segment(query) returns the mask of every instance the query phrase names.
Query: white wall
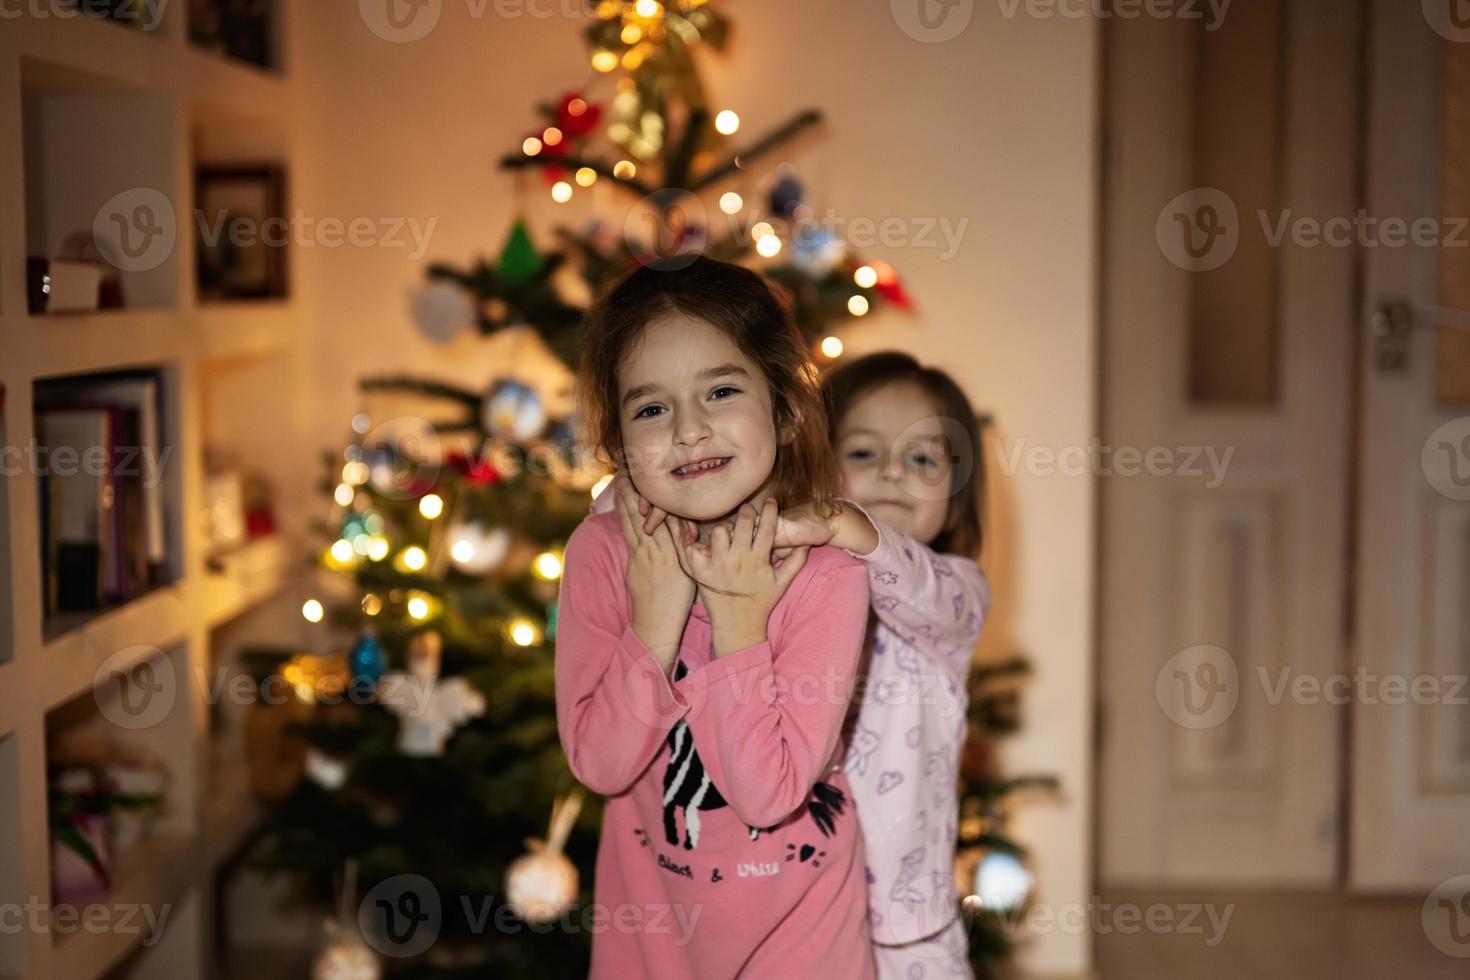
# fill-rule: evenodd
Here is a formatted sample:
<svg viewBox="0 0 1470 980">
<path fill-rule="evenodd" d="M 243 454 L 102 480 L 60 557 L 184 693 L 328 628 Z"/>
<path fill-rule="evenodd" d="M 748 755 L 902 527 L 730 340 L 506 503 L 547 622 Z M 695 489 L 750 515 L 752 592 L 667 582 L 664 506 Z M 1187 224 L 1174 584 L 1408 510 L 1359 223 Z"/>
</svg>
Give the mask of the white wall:
<svg viewBox="0 0 1470 980">
<path fill-rule="evenodd" d="M 886 2 L 725 3 L 737 30 L 731 50 L 705 60 L 707 82 L 716 101 L 741 113 L 744 135 L 756 135 L 802 106 L 822 108 L 828 125 L 793 153 L 816 209 L 877 222 L 897 216 L 915 233 L 928 220 L 969 223 L 952 258 L 920 243 L 864 250 L 897 266 L 920 306 L 917 316 L 884 313 L 845 334 L 850 353 L 897 346 L 953 371 L 976 404 L 997 414 L 1001 447 L 1085 445 L 1096 430 L 1094 313 L 1097 30 L 1092 20 L 1003 15 L 1012 5 L 962 2 L 952 10 L 972 19 L 953 40 L 924 44 L 903 32 Z M 532 106 L 585 84 L 582 0 L 443 0 L 439 24 L 419 42 L 391 44 L 365 28 L 357 3 L 301 3 L 290 59 L 304 79 L 302 165 L 294 176 L 295 202 L 313 216 L 437 219 L 427 256 L 411 263 L 405 248 L 303 248 L 296 265 L 316 348 L 316 425 L 321 445 L 341 444 L 361 374 L 401 369 L 484 384 L 505 350 L 475 340 L 440 349 L 414 334 L 404 300 L 431 258 L 458 262 L 498 250 L 513 212 L 512 181 L 494 163 L 538 124 Z M 1091 891 L 1091 770 L 1094 508 L 1091 478 L 997 473 L 987 565 L 996 584 L 997 604 L 984 648 L 997 655 L 1018 649 L 1033 658 L 1038 674 L 1026 692 L 1026 730 L 1006 751 L 1009 768 L 1055 772 L 1066 784 L 1063 800 L 1023 807 L 1015 830 L 1034 847 L 1041 902 L 1056 908 L 1087 901 Z M 1054 931 L 1031 944 L 1025 963 L 1037 973 L 1082 973 L 1090 960 L 1087 936 Z M 559 209 L 532 180 L 526 209 L 535 233 L 590 215 L 585 195 Z"/>
</svg>

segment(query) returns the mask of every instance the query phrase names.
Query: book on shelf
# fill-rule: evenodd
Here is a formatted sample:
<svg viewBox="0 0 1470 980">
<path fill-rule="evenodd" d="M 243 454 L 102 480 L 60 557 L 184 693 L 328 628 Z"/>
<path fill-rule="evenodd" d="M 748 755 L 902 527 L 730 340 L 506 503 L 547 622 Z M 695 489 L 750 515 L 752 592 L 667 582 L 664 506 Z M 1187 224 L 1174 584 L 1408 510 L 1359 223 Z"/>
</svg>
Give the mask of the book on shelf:
<svg viewBox="0 0 1470 980">
<path fill-rule="evenodd" d="M 41 482 L 42 562 L 47 613 L 86 611 L 126 601 L 167 579 L 167 538 L 164 525 L 163 455 L 158 414 L 158 379 L 128 376 L 113 379 L 45 382 L 39 386 L 35 415 L 37 436 L 46 453 Z"/>
</svg>

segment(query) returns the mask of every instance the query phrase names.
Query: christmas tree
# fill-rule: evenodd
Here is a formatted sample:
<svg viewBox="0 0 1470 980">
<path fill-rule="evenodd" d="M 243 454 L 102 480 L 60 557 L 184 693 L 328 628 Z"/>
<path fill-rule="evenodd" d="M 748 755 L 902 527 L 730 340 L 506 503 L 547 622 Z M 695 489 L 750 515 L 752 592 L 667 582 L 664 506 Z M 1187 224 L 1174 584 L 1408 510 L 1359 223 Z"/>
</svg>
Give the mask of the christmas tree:
<svg viewBox="0 0 1470 980">
<path fill-rule="evenodd" d="M 364 399 L 409 396 L 436 404 L 433 422 L 354 417 L 347 447 L 327 455 L 322 490 L 333 502 L 321 524 L 320 589 L 302 614 L 346 639 L 336 655 L 256 648 L 247 655 L 259 684 L 284 684 L 293 697 L 253 708 L 259 755 L 272 775 L 256 785 L 273 802 L 255 859 L 262 867 L 299 873 L 323 908 L 344 907 L 318 966 L 319 976 L 373 976 L 385 966 L 393 976 L 586 975 L 591 932 L 575 911 L 589 906 L 601 802 L 577 789 L 556 737 L 553 660 L 562 547 L 609 475 L 580 448 L 573 417 L 551 418 L 540 392 L 510 371 L 479 391 L 409 374 L 369 378 L 360 383 Z M 858 258 L 811 212 L 797 173 L 773 154 L 821 117 L 810 108 L 749 143 L 738 143 L 739 119 L 711 104 L 697 73 L 698 48 L 723 49 L 730 24 L 704 0 L 597 2 L 588 40 L 600 90 L 568 93 L 538 108 L 541 119 L 502 161 L 522 196 L 536 179 L 557 202 L 605 180 L 626 194 L 630 210 L 616 222 L 552 230 L 552 247 L 538 248 L 524 219 L 517 216 L 498 254 L 465 267 L 435 263 L 413 301 L 413 319 L 425 336 L 446 343 L 464 331 L 529 333 L 568 366 L 574 361 L 588 301 L 635 263 L 676 263 L 693 251 L 752 265 L 778 285 L 820 363 L 842 353 L 831 328 L 886 303 L 907 309 L 910 301 L 891 266 Z M 964 853 L 1021 853 L 1005 836 L 1001 799 L 1009 788 L 988 756 L 965 769 L 969 821 L 960 828 Z M 1014 697 L 977 689 L 972 696 L 973 735 L 982 743 Z M 984 970 L 1007 949 L 994 919 L 981 914 L 972 948 Z M 753 205 L 735 188 L 753 179 L 760 189 Z"/>
</svg>

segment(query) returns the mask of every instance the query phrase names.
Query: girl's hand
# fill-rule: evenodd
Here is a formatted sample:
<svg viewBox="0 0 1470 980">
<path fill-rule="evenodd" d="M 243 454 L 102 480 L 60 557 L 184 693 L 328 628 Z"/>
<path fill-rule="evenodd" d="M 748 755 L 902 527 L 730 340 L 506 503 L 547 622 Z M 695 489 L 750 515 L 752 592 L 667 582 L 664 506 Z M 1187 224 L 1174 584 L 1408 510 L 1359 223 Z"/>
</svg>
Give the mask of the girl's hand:
<svg viewBox="0 0 1470 980">
<path fill-rule="evenodd" d="M 721 524 L 713 529 L 708 546 L 697 545 L 691 525 L 676 517 L 683 564 L 696 583 L 710 618 L 716 658 L 765 642 L 770 613 L 805 563 L 810 549 L 798 546 L 778 568 L 772 568 L 772 545 L 776 535 L 777 507 L 774 498 L 767 498 L 759 515 L 751 504 L 742 505 L 733 528 Z"/>
<path fill-rule="evenodd" d="M 625 488 L 629 489 L 637 503 L 638 512 L 643 518 L 643 530 L 650 535 L 663 521 L 667 513 L 652 505 L 638 493 L 627 476 L 620 474 L 614 477 L 594 501 L 591 509 L 594 513 L 615 509 L 619 493 Z M 604 506 L 603 499 L 613 502 Z"/>
<path fill-rule="evenodd" d="M 634 631 L 667 671 L 671 671 L 678 653 L 686 621 L 696 593 L 696 584 L 685 571 L 670 528 L 661 519 L 651 533 L 638 525 L 638 494 L 626 480 L 616 491 L 615 503 L 618 510 L 622 532 L 629 549 L 626 583 L 632 603 L 632 624 Z"/>
<path fill-rule="evenodd" d="M 823 545 L 830 542 L 834 533 L 833 520 L 820 517 L 812 505 L 807 504 L 781 511 L 777 521 L 773 543 L 773 557 L 784 558 L 794 547 Z"/>
</svg>

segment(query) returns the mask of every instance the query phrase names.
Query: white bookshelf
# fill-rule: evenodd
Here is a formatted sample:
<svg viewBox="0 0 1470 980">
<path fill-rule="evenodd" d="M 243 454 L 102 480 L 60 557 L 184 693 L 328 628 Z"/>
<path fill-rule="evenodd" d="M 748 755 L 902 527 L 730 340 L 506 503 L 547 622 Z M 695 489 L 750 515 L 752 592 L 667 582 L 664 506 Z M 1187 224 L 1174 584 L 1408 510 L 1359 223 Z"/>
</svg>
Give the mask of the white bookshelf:
<svg viewBox="0 0 1470 980">
<path fill-rule="evenodd" d="M 171 910 L 161 941 L 143 947 L 141 934 L 27 928 L 0 932 L 0 979 L 81 980 L 100 977 L 192 978 L 208 975 L 211 876 L 249 830 L 256 811 L 238 750 L 213 738 L 204 682 L 228 626 L 294 587 L 302 573 L 298 529 L 280 519 L 310 504 L 316 457 L 302 441 L 303 393 L 288 382 L 306 369 L 299 291 L 285 299 L 200 304 L 195 286 L 194 175 L 196 164 L 271 159 L 293 167 L 298 93 L 287 56 L 294 0 L 277 0 L 278 62 L 289 70 L 272 72 L 196 48 L 188 40 L 186 3 L 166 4 L 160 30 L 149 33 L 85 16 L 7 18 L 0 30 L 0 376 L 4 446 L 26 446 L 34 433 L 33 385 L 46 379 L 143 367 L 162 371 L 170 472 L 171 582 L 115 608 L 68 623 L 43 617 L 37 475 L 25 467 L 0 479 L 0 904 L 53 904 L 46 782 L 48 739 L 80 706 L 91 711 L 103 698 L 99 668 L 127 669 L 163 656 L 182 682 L 169 720 L 128 736 L 153 741 L 170 774 L 166 828 L 116 853 L 111 894 L 99 903 L 169 905 Z M 123 277 L 130 308 L 77 315 L 31 315 L 26 307 L 26 257 L 50 252 L 111 195 L 133 186 L 157 187 L 169 198 L 178 221 L 175 246 L 164 263 Z M 202 520 L 205 447 L 235 449 L 245 464 L 268 473 L 280 530 L 225 557 L 222 572 L 208 571 Z M 264 391 L 256 403 L 225 404 L 254 387 Z M 87 725 L 109 723 L 102 710 Z"/>
</svg>

